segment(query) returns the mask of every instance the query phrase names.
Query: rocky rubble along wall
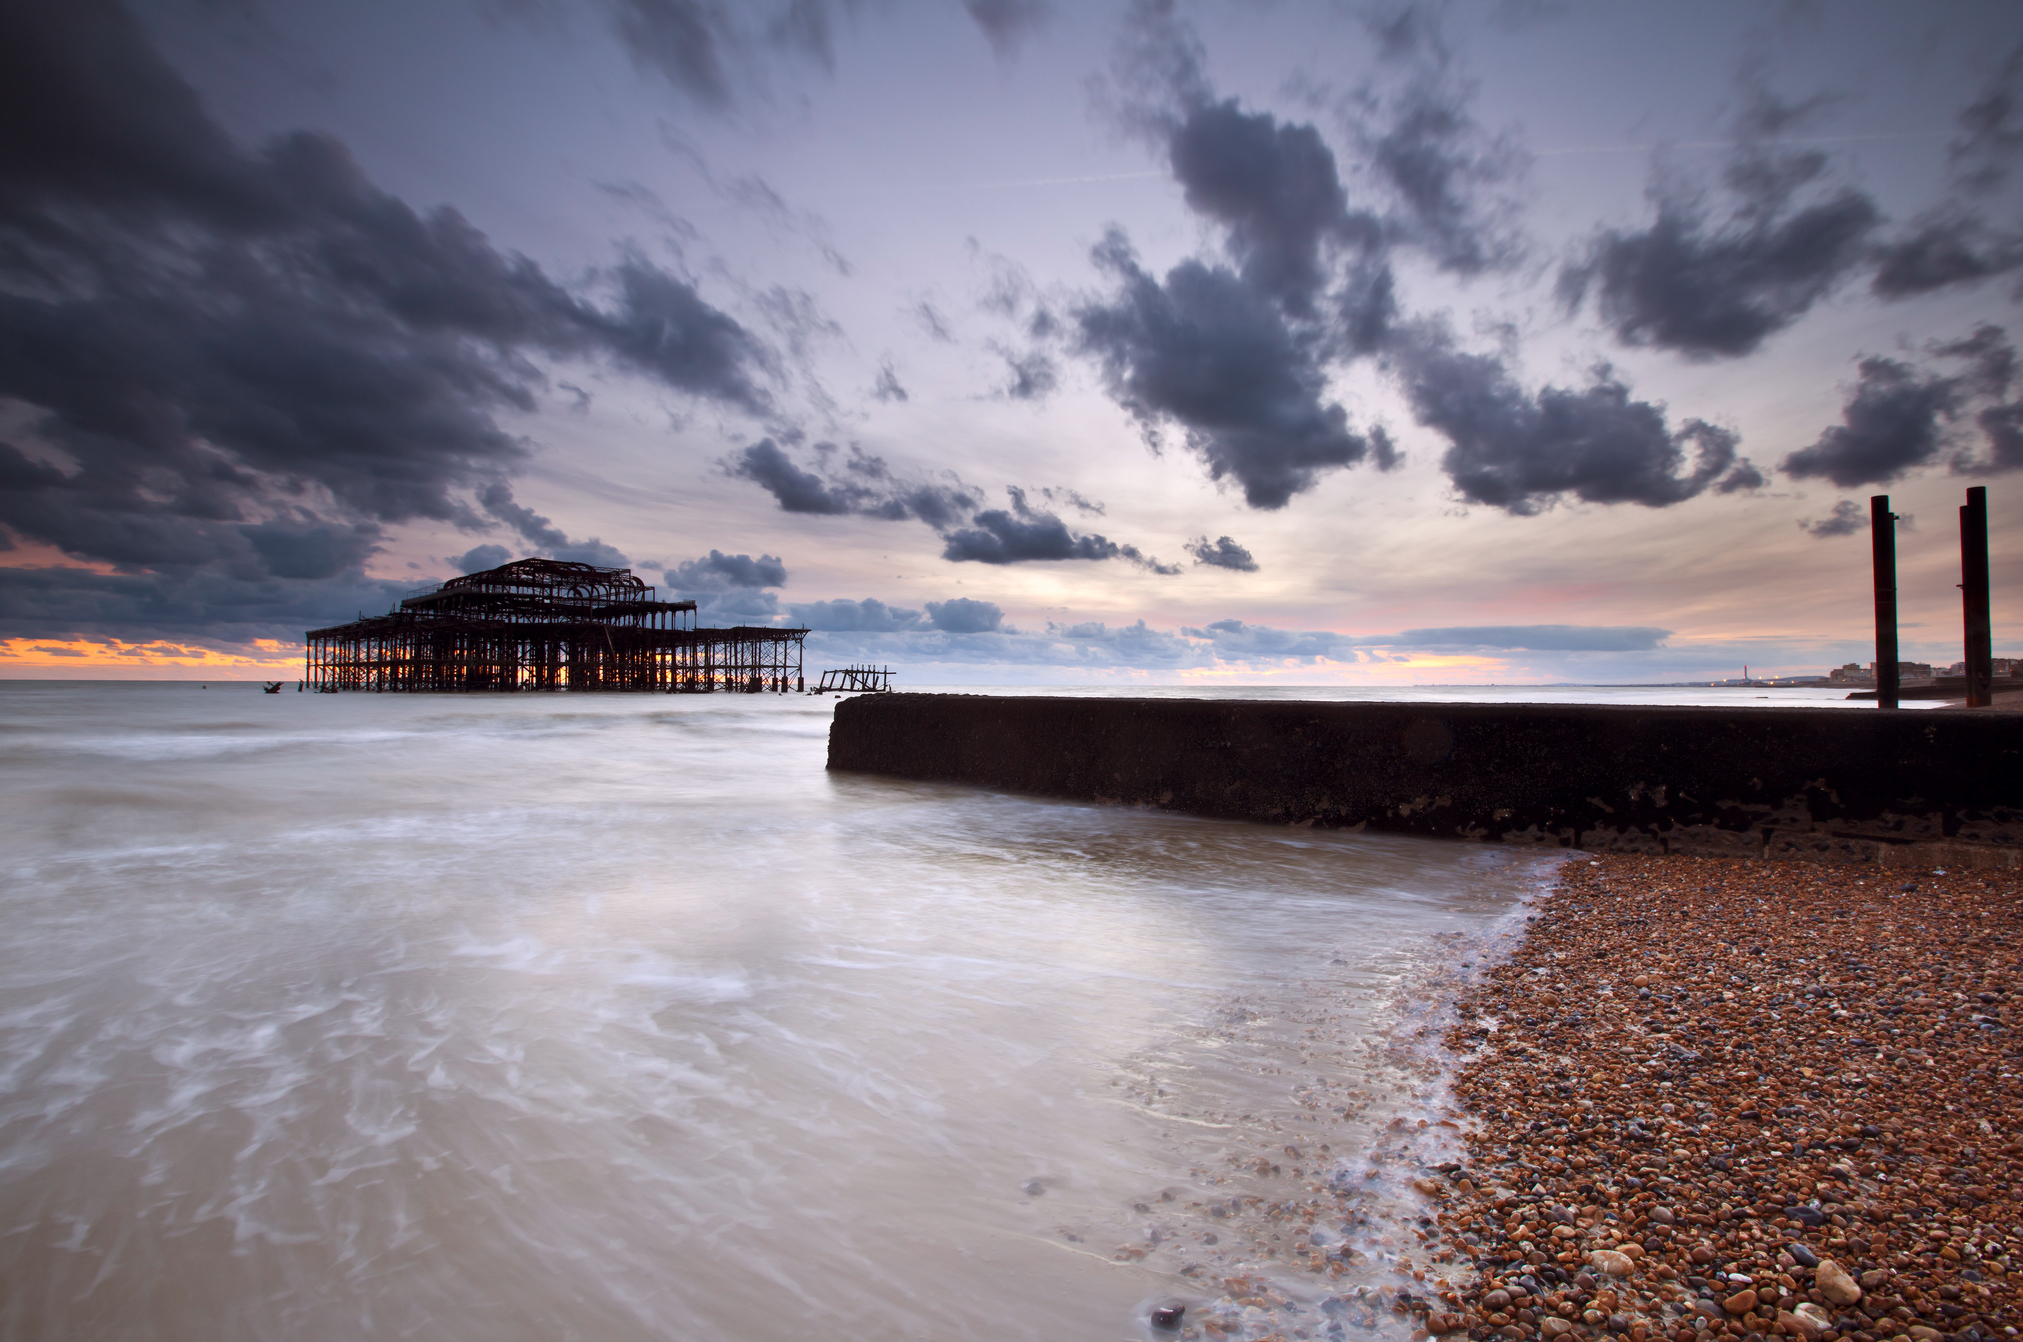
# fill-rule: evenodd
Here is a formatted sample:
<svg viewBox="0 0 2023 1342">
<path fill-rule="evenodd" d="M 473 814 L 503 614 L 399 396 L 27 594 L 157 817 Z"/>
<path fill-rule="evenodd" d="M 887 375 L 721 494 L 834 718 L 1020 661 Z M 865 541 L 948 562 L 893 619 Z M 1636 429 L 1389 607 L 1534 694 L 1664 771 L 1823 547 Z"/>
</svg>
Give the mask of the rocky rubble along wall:
<svg viewBox="0 0 2023 1342">
<path fill-rule="evenodd" d="M 828 767 L 1114 804 L 1143 805 L 1223 818 L 1632 853 L 1995 867 L 2023 866 L 2023 714 L 1812 708 L 1725 709 L 1624 706 L 1141 700 L 893 694 L 857 697 L 838 704 L 830 738 Z"/>
</svg>

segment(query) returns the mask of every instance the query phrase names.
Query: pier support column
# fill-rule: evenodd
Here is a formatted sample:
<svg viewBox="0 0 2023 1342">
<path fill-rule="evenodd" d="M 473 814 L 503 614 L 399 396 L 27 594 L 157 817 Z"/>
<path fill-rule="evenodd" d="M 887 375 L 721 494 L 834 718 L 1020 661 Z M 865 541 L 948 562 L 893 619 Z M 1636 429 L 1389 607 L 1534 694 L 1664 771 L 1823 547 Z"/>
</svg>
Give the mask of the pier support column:
<svg viewBox="0 0 2023 1342">
<path fill-rule="evenodd" d="M 1967 489 L 1967 502 L 1960 510 L 1964 628 L 1964 654 L 1968 707 L 1984 707 L 1992 705 L 1992 640 L 1986 487 L 1974 487 Z"/>
<path fill-rule="evenodd" d="M 1890 511 L 1889 495 L 1871 497 L 1872 541 L 1874 580 L 1877 705 L 1888 710 L 1898 708 L 1900 683 L 1898 642 L 1895 528 L 1896 515 Z"/>
</svg>

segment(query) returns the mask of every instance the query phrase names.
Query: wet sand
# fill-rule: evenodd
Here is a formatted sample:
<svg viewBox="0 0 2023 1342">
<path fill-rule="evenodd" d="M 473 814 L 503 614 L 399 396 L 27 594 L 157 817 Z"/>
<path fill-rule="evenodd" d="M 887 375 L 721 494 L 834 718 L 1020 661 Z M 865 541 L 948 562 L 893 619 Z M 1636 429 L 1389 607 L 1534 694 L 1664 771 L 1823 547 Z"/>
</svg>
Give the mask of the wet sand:
<svg viewBox="0 0 2023 1342">
<path fill-rule="evenodd" d="M 2014 1280 L 2023 1275 L 2023 1132 L 2014 1028 L 2023 884 L 2015 873 L 1899 871 L 1710 859 L 1606 857 L 1569 863 L 1516 951 L 1463 996 L 1448 1044 L 1466 1054 L 1454 1091 L 1471 1126 L 1467 1159 L 1447 1167 L 1431 1197 L 1455 1286 L 1422 1296 L 1413 1310 L 1429 1333 L 1508 1338 L 1800 1337 L 1828 1342 L 2015 1336 L 2023 1317 Z"/>
</svg>

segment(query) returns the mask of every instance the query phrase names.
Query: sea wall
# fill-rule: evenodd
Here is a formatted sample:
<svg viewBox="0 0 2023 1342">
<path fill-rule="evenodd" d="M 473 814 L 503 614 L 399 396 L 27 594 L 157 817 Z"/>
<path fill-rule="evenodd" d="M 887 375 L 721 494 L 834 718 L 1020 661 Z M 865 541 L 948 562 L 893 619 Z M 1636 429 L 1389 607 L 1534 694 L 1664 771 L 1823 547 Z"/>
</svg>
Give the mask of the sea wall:
<svg viewBox="0 0 2023 1342">
<path fill-rule="evenodd" d="M 1965 711 L 1177 700 L 882 694 L 839 702 L 830 734 L 828 767 L 1105 803 L 1156 807 L 1213 817 L 1615 852 L 1676 853 L 1898 864 L 2023 865 L 2023 714 Z"/>
</svg>

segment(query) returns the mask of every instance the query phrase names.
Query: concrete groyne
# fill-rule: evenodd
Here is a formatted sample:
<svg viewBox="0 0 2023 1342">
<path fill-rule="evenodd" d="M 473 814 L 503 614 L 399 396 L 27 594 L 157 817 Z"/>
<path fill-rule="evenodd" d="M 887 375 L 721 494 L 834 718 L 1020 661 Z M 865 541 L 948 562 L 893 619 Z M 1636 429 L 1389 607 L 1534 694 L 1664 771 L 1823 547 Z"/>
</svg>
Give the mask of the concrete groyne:
<svg viewBox="0 0 2023 1342">
<path fill-rule="evenodd" d="M 1899 864 L 2023 865 L 2023 714 L 1788 708 L 1747 709 L 1581 705 L 1287 702 L 889 694 L 863 696 L 839 703 L 830 735 L 829 767 L 1095 802 L 1155 807 L 1214 817 L 1616 852 L 1671 853 Z"/>
</svg>

